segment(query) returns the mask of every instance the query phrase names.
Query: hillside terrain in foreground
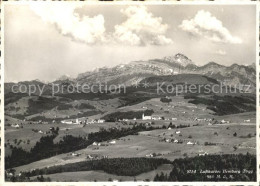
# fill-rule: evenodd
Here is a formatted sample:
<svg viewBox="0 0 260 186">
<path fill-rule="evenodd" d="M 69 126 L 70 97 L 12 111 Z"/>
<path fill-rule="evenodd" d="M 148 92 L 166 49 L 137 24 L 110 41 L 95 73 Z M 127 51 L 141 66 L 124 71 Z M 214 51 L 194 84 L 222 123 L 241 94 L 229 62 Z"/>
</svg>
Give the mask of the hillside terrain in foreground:
<svg viewBox="0 0 260 186">
<path fill-rule="evenodd" d="M 31 96 L 26 93 L 12 93 L 10 89 L 13 83 L 5 84 L 5 158 L 6 180 L 11 181 L 135 181 L 180 181 L 187 180 L 194 181 L 199 180 L 212 181 L 252 181 L 256 179 L 256 94 L 251 86 L 251 93 L 240 92 L 234 93 L 235 88 L 231 88 L 226 92 L 206 92 L 205 86 L 218 86 L 218 90 L 222 89 L 224 79 L 228 88 L 238 82 L 246 82 L 246 78 L 254 86 L 255 69 L 250 66 L 242 66 L 234 65 L 227 67 L 212 63 L 199 68 L 192 61 L 180 54 L 170 58 L 140 62 L 133 62 L 126 65 L 109 68 L 100 69 L 96 71 L 80 74 L 77 79 L 59 79 L 56 83 L 64 84 L 103 81 L 106 76 L 109 83 L 127 83 L 125 92 L 87 93 L 65 93 L 52 96 L 50 85 L 35 81 L 39 85 L 46 85 L 45 92 L 40 96 L 36 93 Z M 238 171 L 249 170 L 245 173 L 219 173 L 220 177 L 215 177 L 210 173 L 204 174 L 199 172 L 206 169 L 221 171 L 225 169 Z M 166 90 L 168 86 L 184 86 L 183 91 L 177 89 L 158 93 L 158 84 L 163 83 L 162 90 Z M 193 93 L 188 88 L 194 84 L 196 90 L 202 87 L 201 91 Z M 191 170 L 198 170 L 193 174 L 186 174 Z M 134 80 L 138 80 L 138 86 L 134 85 Z M 20 84 L 29 84 L 33 82 L 20 82 Z M 177 68 L 180 74 L 174 74 Z M 179 59 L 186 63 L 178 63 Z M 186 167 L 182 171 L 180 167 Z"/>
</svg>

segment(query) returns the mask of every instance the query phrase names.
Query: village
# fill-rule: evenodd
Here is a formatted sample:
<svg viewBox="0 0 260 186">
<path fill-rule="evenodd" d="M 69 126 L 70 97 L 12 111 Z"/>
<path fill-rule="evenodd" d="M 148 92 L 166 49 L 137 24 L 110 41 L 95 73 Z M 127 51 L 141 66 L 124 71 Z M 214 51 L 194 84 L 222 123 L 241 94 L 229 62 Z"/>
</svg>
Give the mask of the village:
<svg viewBox="0 0 260 186">
<path fill-rule="evenodd" d="M 172 161 L 179 158 L 224 154 L 255 153 L 255 112 L 242 113 L 234 115 L 220 116 L 215 115 L 203 105 L 195 105 L 190 103 L 181 96 L 166 98 L 173 100 L 169 103 L 164 103 L 158 97 L 138 104 L 124 107 L 116 108 L 107 113 L 84 117 L 72 117 L 68 116 L 63 119 L 59 120 L 55 117 L 48 120 L 40 119 L 36 121 L 32 121 L 29 119 L 20 120 L 9 117 L 6 117 L 6 140 L 5 144 L 6 148 L 6 155 L 9 155 L 14 147 L 21 147 L 29 152 L 42 137 L 56 135 L 54 143 L 58 143 L 66 136 L 82 137 L 84 139 L 88 139 L 89 134 L 105 131 L 116 130 L 114 131 L 128 130 L 136 126 L 145 126 L 144 131 L 122 137 L 114 138 L 106 140 L 93 140 L 87 147 L 58 155 L 15 168 L 18 174 L 22 170 L 26 170 L 31 171 L 36 168 L 41 168 L 61 165 L 81 161 L 97 160 L 119 158 L 135 157 L 156 159 L 163 158 Z M 54 116 L 60 114 L 54 109 L 55 113 Z M 46 112 L 51 113 L 51 111 Z"/>
</svg>

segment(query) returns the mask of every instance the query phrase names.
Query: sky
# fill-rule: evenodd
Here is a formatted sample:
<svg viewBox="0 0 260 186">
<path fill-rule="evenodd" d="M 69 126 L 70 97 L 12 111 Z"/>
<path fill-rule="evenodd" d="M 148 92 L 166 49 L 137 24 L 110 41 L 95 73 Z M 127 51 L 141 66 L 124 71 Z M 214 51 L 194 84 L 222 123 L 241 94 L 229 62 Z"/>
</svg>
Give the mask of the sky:
<svg viewBox="0 0 260 186">
<path fill-rule="evenodd" d="M 225 65 L 230 65 L 234 63 L 246 65 L 256 63 L 256 11 L 254 5 L 127 5 L 90 4 L 86 5 L 77 3 L 59 3 L 43 4 L 37 3 L 14 5 L 4 5 L 4 49 L 5 71 L 5 82 L 14 82 L 38 79 L 42 81 L 52 81 L 64 75 L 75 78 L 78 74 L 104 67 L 110 67 L 135 61 L 162 58 L 166 56 L 172 56 L 178 53 L 182 53 L 192 60 L 196 65 L 203 65 L 212 61 Z"/>
</svg>

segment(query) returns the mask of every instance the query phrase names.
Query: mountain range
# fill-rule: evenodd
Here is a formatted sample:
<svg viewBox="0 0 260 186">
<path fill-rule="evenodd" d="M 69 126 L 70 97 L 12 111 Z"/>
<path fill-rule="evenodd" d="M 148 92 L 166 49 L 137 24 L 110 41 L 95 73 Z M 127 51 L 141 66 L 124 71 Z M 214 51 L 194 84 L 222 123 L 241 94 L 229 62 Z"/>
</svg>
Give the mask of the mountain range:
<svg viewBox="0 0 260 186">
<path fill-rule="evenodd" d="M 114 84 L 114 85 L 123 84 L 127 86 L 131 86 L 149 77 L 158 76 L 165 76 L 183 74 L 198 74 L 209 77 L 221 82 L 225 85 L 234 86 L 238 84 L 251 84 L 251 90 L 254 91 L 256 86 L 256 68 L 254 64 L 248 66 L 242 65 L 234 64 L 230 66 L 225 66 L 214 62 L 210 62 L 205 65 L 201 66 L 196 65 L 193 61 L 183 54 L 178 53 L 177 55 L 165 57 L 161 59 L 153 59 L 145 61 L 134 61 L 127 64 L 123 64 L 110 68 L 105 67 L 79 74 L 76 79 L 70 78 L 67 76 L 63 76 L 52 83 L 61 84 L 73 84 L 77 83 L 81 84 L 86 83 L 90 85 L 98 83 L 106 83 L 107 85 Z M 21 82 L 18 83 L 27 84 L 31 83 L 42 84 L 37 79 L 33 81 Z M 5 83 L 5 91 L 9 93 L 10 88 L 13 83 Z"/>
</svg>

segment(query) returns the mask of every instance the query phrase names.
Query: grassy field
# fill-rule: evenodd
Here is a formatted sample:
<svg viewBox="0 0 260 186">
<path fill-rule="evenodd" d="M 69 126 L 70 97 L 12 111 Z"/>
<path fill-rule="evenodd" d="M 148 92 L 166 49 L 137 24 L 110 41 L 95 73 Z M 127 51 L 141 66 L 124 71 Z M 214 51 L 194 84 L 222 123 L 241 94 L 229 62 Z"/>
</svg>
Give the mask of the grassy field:
<svg viewBox="0 0 260 186">
<path fill-rule="evenodd" d="M 163 129 L 141 132 L 137 135 L 130 135 L 115 140 L 116 144 L 111 144 L 107 142 L 102 142 L 103 146 L 97 146 L 91 145 L 84 149 L 77 151 L 80 155 L 75 157 L 70 153 L 65 153 L 15 168 L 16 172 L 25 171 L 57 165 L 62 165 L 87 160 L 88 155 L 100 157 L 105 156 L 109 158 L 130 157 L 146 157 L 151 154 L 155 154 L 157 157 L 172 160 L 179 158 L 197 156 L 202 153 L 215 154 L 230 154 L 247 153 L 256 154 L 256 116 L 255 112 L 249 112 L 230 115 L 220 116 L 213 115 L 213 111 L 207 109 L 205 105 L 196 105 L 189 103 L 189 99 L 185 99 L 181 96 L 171 97 L 172 101 L 170 104 L 161 102 L 159 98 L 154 98 L 135 105 L 127 106 L 118 108 L 109 106 L 109 112 L 93 116 L 93 118 L 100 118 L 106 114 L 114 112 L 141 111 L 152 109 L 155 115 L 162 116 L 166 118 L 178 118 L 174 121 L 166 120 L 153 121 L 153 126 L 167 126 Z M 5 125 L 5 143 L 8 144 L 6 148 L 6 157 L 11 153 L 10 145 L 22 147 L 24 149 L 28 150 L 35 145 L 37 141 L 49 131 L 51 127 L 59 127 L 59 135 L 55 138 L 55 142 L 60 141 L 64 135 L 82 136 L 86 137 L 90 132 L 97 132 L 102 128 L 108 129 L 114 127 L 120 128 L 123 127 L 131 127 L 130 122 L 133 123 L 147 122 L 140 120 L 130 120 L 124 124 L 120 122 L 107 122 L 99 124 L 81 125 L 70 125 L 58 123 L 44 124 L 29 124 L 29 122 L 6 117 L 9 124 L 22 123 L 23 127 L 18 129 Z M 48 175 L 52 180 L 63 181 L 107 181 L 109 178 L 119 180 L 135 180 L 131 177 L 120 177 L 102 172 L 98 171 L 85 171 L 87 172 L 63 173 Z M 209 119 L 214 119 L 218 121 L 225 120 L 231 122 L 228 124 L 220 124 L 208 125 L 210 121 L 198 121 L 194 118 Z M 136 177 L 136 180 L 153 179 L 159 169 Z M 188 125 L 191 127 L 169 130 L 167 127 L 171 123 L 177 126 L 184 125 Z M 98 108 L 102 103 L 104 108 L 110 104 L 101 101 L 94 105 L 94 101 L 90 104 Z M 19 145 L 15 144 L 15 139 L 23 141 Z M 166 172 L 171 169 L 165 165 L 164 169 Z M 180 141 L 184 143 L 172 143 L 176 139 Z M 42 130 L 42 134 L 31 130 Z M 213 145 L 205 145 L 205 143 L 216 143 Z M 194 145 L 187 144 L 190 140 Z M 180 134 L 176 134 L 176 130 L 180 131 Z M 248 123 L 243 121 L 250 119 Z M 113 98 L 110 105 L 115 101 Z M 30 143 L 26 143 L 29 139 Z M 84 102 L 89 104 L 91 102 Z"/>
<path fill-rule="evenodd" d="M 145 181 L 143 180 L 151 181 L 153 180 L 156 174 L 161 174 L 162 171 L 165 174 L 169 174 L 172 169 L 172 165 L 170 164 L 165 164 L 160 166 L 155 170 L 144 173 L 141 174 L 134 177 L 128 176 L 119 176 L 111 174 L 106 173 L 103 171 L 86 171 L 72 172 L 68 172 L 53 174 L 47 175 L 43 177 L 48 177 L 58 182 L 71 182 L 90 181 L 108 181 L 109 179 L 113 181 Z M 35 179 L 35 176 L 30 179 Z"/>
<path fill-rule="evenodd" d="M 41 168 L 55 165 L 59 165 L 86 160 L 88 155 L 98 155 L 99 157 L 106 156 L 109 158 L 130 157 L 145 157 L 150 154 L 154 153 L 158 155 L 157 157 L 173 160 L 177 158 L 182 158 L 186 156 L 190 157 L 199 155 L 200 153 L 219 154 L 242 153 L 244 154 L 248 152 L 255 154 L 256 152 L 256 138 L 254 135 L 255 129 L 255 125 L 233 124 L 227 125 L 208 125 L 189 127 L 180 129 L 181 135 L 175 133 L 176 129 L 169 130 L 167 129 L 163 129 L 151 131 L 141 132 L 137 135 L 131 135 L 117 139 L 115 144 L 110 144 L 106 142 L 102 143 L 109 146 L 94 146 L 92 145 L 85 149 L 79 150 L 80 156 L 73 156 L 69 153 L 63 154 L 16 168 L 18 172 L 22 170 L 29 170 L 35 168 Z M 182 144 L 170 143 L 162 140 L 165 139 L 176 139 L 184 141 Z M 210 146 L 205 146 L 204 142 L 217 143 L 216 145 Z M 187 145 L 188 140 L 189 141 L 198 143 L 195 145 Z M 252 135 L 252 137 L 247 137 L 248 133 Z M 232 135 L 237 132 L 237 137 Z M 238 147 L 235 151 L 234 146 Z"/>
<path fill-rule="evenodd" d="M 92 124 L 88 125 L 84 128 L 83 125 L 79 125 L 57 124 L 27 124 L 23 125 L 23 128 L 19 128 L 17 129 L 10 126 L 6 127 L 5 136 L 5 140 L 11 145 L 15 146 L 19 146 L 26 150 L 30 150 L 42 136 L 47 135 L 45 133 L 49 131 L 51 127 L 55 127 L 53 128 L 59 127 L 59 135 L 56 137 L 54 142 L 57 142 L 61 140 L 65 135 L 82 136 L 86 136 L 90 133 L 93 132 L 97 132 L 101 129 L 99 128 L 101 127 L 105 129 L 113 127 L 116 127 L 120 124 L 112 123 L 105 123 L 101 124 Z M 19 141 L 19 139 L 23 141 L 18 145 L 14 143 L 15 138 Z M 33 133 L 32 129 L 42 131 L 44 133 L 34 132 Z M 28 145 L 27 142 L 29 139 L 30 143 Z M 126 126 L 120 125 L 120 127 L 124 127 Z"/>
</svg>

